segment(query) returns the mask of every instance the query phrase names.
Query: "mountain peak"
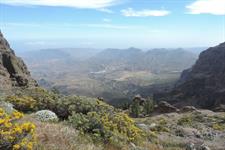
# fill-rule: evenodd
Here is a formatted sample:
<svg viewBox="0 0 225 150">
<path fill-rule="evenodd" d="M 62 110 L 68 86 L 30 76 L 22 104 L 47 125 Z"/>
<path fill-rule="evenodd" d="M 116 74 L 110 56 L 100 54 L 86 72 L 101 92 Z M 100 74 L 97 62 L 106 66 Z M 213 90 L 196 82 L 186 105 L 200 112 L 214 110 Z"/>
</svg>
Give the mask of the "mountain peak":
<svg viewBox="0 0 225 150">
<path fill-rule="evenodd" d="M 225 47 L 225 42 L 221 43 L 217 46 L 224 47 Z"/>
<path fill-rule="evenodd" d="M 8 42 L 4 37 L 1 31 L 0 32 L 0 51 L 12 51 Z"/>
<path fill-rule="evenodd" d="M 24 87 L 37 86 L 37 85 L 36 81 L 31 78 L 30 73 L 27 68 L 27 67 L 21 58 L 17 57 L 14 52 L 10 47 L 9 43 L 7 42 L 0 30 L 0 90 L 9 90 L 13 88 L 14 87 Z"/>
</svg>

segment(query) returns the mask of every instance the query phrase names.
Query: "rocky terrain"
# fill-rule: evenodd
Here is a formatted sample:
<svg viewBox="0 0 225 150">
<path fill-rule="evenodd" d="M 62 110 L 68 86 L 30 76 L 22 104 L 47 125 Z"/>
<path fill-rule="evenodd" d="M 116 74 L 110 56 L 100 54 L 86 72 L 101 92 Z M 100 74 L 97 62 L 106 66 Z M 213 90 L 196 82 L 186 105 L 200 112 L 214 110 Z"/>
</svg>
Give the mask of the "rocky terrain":
<svg viewBox="0 0 225 150">
<path fill-rule="evenodd" d="M 4 38 L 2 33 L 0 31 L 0 91 L 3 90 L 9 90 L 16 87 L 26 87 L 37 86 L 37 85 L 36 81 L 31 78 L 30 73 L 27 68 L 23 61 L 23 60 L 16 56 L 13 50 L 11 49 L 9 44 L 5 38 Z"/>
<path fill-rule="evenodd" d="M 183 105 L 192 105 L 198 107 L 210 109 L 215 109 L 219 110 L 224 108 L 225 100 L 224 98 L 225 96 L 225 43 L 222 43 L 217 46 L 212 47 L 204 51 L 200 54 L 199 58 L 196 63 L 192 68 L 183 71 L 182 75 L 173 91 L 168 94 L 166 94 L 158 99 L 163 99 L 175 104 L 178 106 Z"/>
<path fill-rule="evenodd" d="M 136 122 L 138 122 L 138 126 L 145 130 L 147 132 L 149 132 L 155 136 L 155 139 L 151 139 L 156 143 L 161 143 L 159 149 L 184 150 L 225 150 L 225 113 L 216 113 L 212 111 L 206 110 L 195 110 L 191 110 L 182 112 L 177 112 L 169 113 L 154 115 L 150 117 L 136 119 Z"/>
</svg>

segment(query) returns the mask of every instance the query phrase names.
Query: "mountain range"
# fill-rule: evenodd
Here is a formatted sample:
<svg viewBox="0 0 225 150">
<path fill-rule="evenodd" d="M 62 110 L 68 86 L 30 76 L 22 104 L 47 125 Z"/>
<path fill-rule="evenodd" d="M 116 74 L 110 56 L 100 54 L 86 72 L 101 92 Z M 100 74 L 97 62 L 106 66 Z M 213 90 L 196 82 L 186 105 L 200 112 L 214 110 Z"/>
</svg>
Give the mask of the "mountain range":
<svg viewBox="0 0 225 150">
<path fill-rule="evenodd" d="M 165 88 L 158 84 L 167 84 L 166 88 L 170 87 L 179 77 L 182 71 L 192 66 L 195 62 L 197 58 L 197 54 L 184 49 L 153 49 L 146 51 L 135 48 L 130 48 L 126 49 L 117 49 L 95 50 L 88 49 L 84 52 L 87 49 L 48 49 L 21 53 L 20 55 L 25 61 L 32 73 L 32 75 L 39 83 L 42 86 L 49 89 L 57 89 L 64 94 L 72 94 L 98 97 L 102 97 L 112 103 L 119 103 L 127 101 L 137 94 L 142 94 L 145 96 L 151 96 L 153 93 L 146 90 L 154 88 L 158 85 L 160 86 L 159 91 Z"/>
</svg>

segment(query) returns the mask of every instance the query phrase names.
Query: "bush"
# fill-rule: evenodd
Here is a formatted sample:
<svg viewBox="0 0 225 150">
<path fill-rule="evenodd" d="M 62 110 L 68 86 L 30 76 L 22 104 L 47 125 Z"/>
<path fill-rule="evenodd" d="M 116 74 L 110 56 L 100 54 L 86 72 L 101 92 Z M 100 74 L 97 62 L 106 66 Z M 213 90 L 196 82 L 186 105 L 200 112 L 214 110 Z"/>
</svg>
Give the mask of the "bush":
<svg viewBox="0 0 225 150">
<path fill-rule="evenodd" d="M 143 110 L 145 115 L 148 115 L 152 113 L 154 109 L 154 101 L 152 99 L 148 98 L 145 102 L 143 108 L 144 106 Z"/>
<path fill-rule="evenodd" d="M 7 101 L 13 104 L 15 107 L 17 109 L 24 112 L 41 110 L 45 109 L 50 110 L 58 114 L 63 114 L 61 113 L 65 110 L 61 110 L 58 105 L 63 96 L 54 93 L 38 87 L 37 88 L 18 90 L 14 92 L 16 93 L 12 96 L 9 96 L 5 98 L 5 101 Z"/>
<path fill-rule="evenodd" d="M 130 110 L 130 115 L 134 117 L 139 117 L 142 111 L 142 108 L 140 104 L 138 103 L 140 102 L 134 101 L 131 103 Z"/>
<path fill-rule="evenodd" d="M 29 122 L 23 123 L 16 123 L 17 121 L 18 120 L 23 117 L 23 114 L 16 111 L 14 112 L 10 115 L 6 114 L 4 110 L 1 107 L 0 109 L 0 149 L 9 150 L 32 150 L 35 143 L 35 136 L 34 132 L 35 128 L 35 125 Z"/>
<path fill-rule="evenodd" d="M 224 131 L 225 129 L 225 124 L 222 124 L 216 123 L 212 125 L 212 128 L 215 130 Z"/>
<path fill-rule="evenodd" d="M 43 110 L 39 111 L 35 113 L 35 117 L 39 120 L 45 122 L 57 122 L 58 120 L 58 119 L 57 115 L 53 112 L 49 110 Z"/>
<path fill-rule="evenodd" d="M 90 98 L 82 96 L 66 96 L 60 99 L 62 100 L 58 101 L 57 108 L 58 115 L 57 113 L 57 115 L 62 118 L 67 118 L 74 113 L 78 113 L 87 114 L 87 113 L 95 111 L 99 113 L 110 112 L 111 112 L 115 111 L 114 107 L 111 106 L 95 98 Z"/>
<path fill-rule="evenodd" d="M 26 96 L 9 96 L 4 99 L 8 102 L 13 104 L 15 109 L 19 110 L 20 111 L 26 112 L 28 111 L 32 111 L 36 109 L 37 104 L 36 99 L 35 101 L 32 97 Z"/>
<path fill-rule="evenodd" d="M 136 126 L 133 120 L 127 115 L 123 113 L 101 113 L 101 114 L 94 112 L 90 112 L 85 115 L 86 114 L 77 113 L 73 113 L 73 115 L 69 117 L 69 121 L 75 128 L 79 130 L 83 133 L 87 133 L 91 134 L 94 140 L 102 140 L 106 143 L 110 143 L 115 145 L 119 145 L 123 143 L 132 142 L 136 142 L 140 141 L 141 137 L 143 134 L 142 130 L 137 127 Z"/>
<path fill-rule="evenodd" d="M 10 96 L 7 101 L 9 101 L 14 105 L 19 107 L 15 107 L 22 111 L 34 111 L 46 109 L 46 110 L 50 110 L 56 113 L 59 118 L 63 119 L 67 119 L 73 112 L 87 114 L 87 113 L 92 111 L 103 112 L 110 112 L 114 111 L 114 107 L 111 106 L 95 98 L 82 97 L 78 96 L 65 96 L 61 95 L 39 88 L 36 88 L 32 89 L 26 89 L 22 91 L 17 91 L 15 95 L 16 96 Z"/>
<path fill-rule="evenodd" d="M 134 142 L 138 142 L 142 135 L 142 130 L 141 130 L 138 128 L 136 126 L 134 122 L 127 114 L 121 113 L 117 113 L 113 114 L 105 114 L 102 116 L 101 117 L 101 123 L 103 124 L 103 128 L 104 128 L 107 134 L 107 131 L 110 136 L 109 138 L 114 137 L 122 137 L 125 141 Z"/>
<path fill-rule="evenodd" d="M 181 118 L 180 118 L 177 123 L 177 124 L 182 126 L 186 125 L 187 126 L 191 126 L 193 124 L 193 120 L 192 116 L 185 116 Z"/>
<path fill-rule="evenodd" d="M 130 110 L 129 108 L 130 114 L 131 116 L 136 117 L 144 116 L 148 115 L 152 113 L 154 109 L 154 102 L 151 98 L 147 98 L 149 99 L 146 99 L 146 101 L 142 102 L 135 100 L 133 100 L 130 106 Z"/>
<path fill-rule="evenodd" d="M 56 110 L 57 104 L 61 97 L 61 95 L 57 94 L 54 93 L 38 87 L 39 88 L 26 89 L 22 91 L 18 91 L 16 94 L 16 96 L 21 97 L 25 96 L 32 97 L 36 102 L 36 106 L 37 110 L 41 110 L 45 109 L 52 110 L 52 111 Z"/>
</svg>

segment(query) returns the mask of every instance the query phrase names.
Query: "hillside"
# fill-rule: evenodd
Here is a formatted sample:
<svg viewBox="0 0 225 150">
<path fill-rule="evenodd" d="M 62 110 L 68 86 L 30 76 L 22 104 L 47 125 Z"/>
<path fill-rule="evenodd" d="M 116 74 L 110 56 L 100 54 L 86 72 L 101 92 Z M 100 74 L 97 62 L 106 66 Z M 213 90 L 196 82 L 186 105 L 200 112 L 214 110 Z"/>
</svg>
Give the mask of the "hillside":
<svg viewBox="0 0 225 150">
<path fill-rule="evenodd" d="M 37 85 L 36 81 L 31 78 L 30 73 L 27 68 L 22 59 L 16 56 L 13 50 L 11 49 L 9 44 L 5 38 L 4 38 L 2 33 L 0 31 L 0 91 L 7 91 L 13 89 L 11 88 L 24 87 L 28 87 L 37 86 Z"/>
<path fill-rule="evenodd" d="M 211 109 L 217 107 L 222 104 L 225 104 L 224 98 L 225 96 L 225 77 L 224 79 L 225 73 L 225 43 L 222 43 L 214 47 L 211 47 L 200 54 L 199 58 L 193 67 L 184 71 L 183 72 L 180 79 L 172 92 L 168 94 L 167 99 L 172 103 L 179 105 L 193 105 L 198 107 Z"/>
</svg>

